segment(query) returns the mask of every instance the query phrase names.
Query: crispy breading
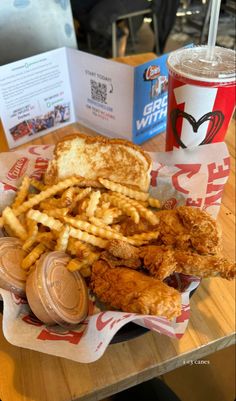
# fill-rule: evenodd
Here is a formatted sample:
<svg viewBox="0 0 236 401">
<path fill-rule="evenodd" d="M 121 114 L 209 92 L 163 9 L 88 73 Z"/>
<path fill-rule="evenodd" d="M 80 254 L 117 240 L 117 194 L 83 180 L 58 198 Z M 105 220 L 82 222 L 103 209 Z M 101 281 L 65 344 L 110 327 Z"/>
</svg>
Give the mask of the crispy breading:
<svg viewBox="0 0 236 401">
<path fill-rule="evenodd" d="M 148 221 L 141 217 L 139 223 L 134 223 L 134 222 L 131 218 L 127 218 L 120 223 L 121 229 L 122 234 L 126 236 L 130 236 L 141 233 L 150 231 L 151 230 L 155 230 L 157 226 L 152 226 Z"/>
<path fill-rule="evenodd" d="M 230 280 L 235 277 L 235 264 L 220 255 L 203 255 L 199 254 L 195 251 L 187 250 L 186 251 L 177 249 L 171 246 L 164 246 L 148 245 L 142 247 L 140 253 L 140 257 L 143 261 L 144 267 L 148 270 L 151 275 L 160 280 L 163 280 L 174 272 L 183 273 L 189 275 L 194 275 L 203 278 L 217 276 Z"/>
<path fill-rule="evenodd" d="M 189 251 L 183 252 L 176 250 L 175 253 L 175 259 L 177 263 L 177 267 L 176 271 L 181 272 L 188 275 L 195 275 L 199 277 L 205 278 L 209 277 L 218 276 L 230 280 L 234 278 L 236 273 L 236 268 L 234 263 L 223 257 L 219 255 L 200 255 Z"/>
<path fill-rule="evenodd" d="M 171 319 L 181 314 L 181 294 L 176 290 L 168 286 L 164 283 L 154 278 L 147 276 L 141 272 L 123 267 L 110 268 L 107 262 L 103 260 L 99 260 L 92 265 L 91 288 L 101 301 L 117 309 L 129 312 L 161 316 Z"/>
<path fill-rule="evenodd" d="M 107 245 L 107 250 L 114 256 L 123 259 L 132 259 L 139 258 L 139 249 L 136 247 L 124 241 L 115 239 L 110 241 L 109 241 Z"/>
<path fill-rule="evenodd" d="M 170 246 L 160 245 L 161 246 L 153 245 L 148 245 L 140 248 L 140 252 L 139 255 L 143 262 L 144 267 L 148 270 L 151 275 L 160 280 L 163 280 L 174 272 L 175 272 L 177 267 L 177 263 L 174 256 L 175 252 L 174 248 Z"/>
<path fill-rule="evenodd" d="M 161 222 L 155 228 L 161 232 L 157 243 L 160 244 L 171 245 L 179 249 L 185 250 L 194 248 L 198 253 L 205 254 L 218 254 L 222 247 L 221 240 L 221 234 L 218 226 L 216 222 L 208 213 L 197 208 L 193 208 L 188 206 L 181 206 L 171 210 L 163 210 L 156 212 Z"/>
<path fill-rule="evenodd" d="M 182 223 L 184 227 L 190 235 L 190 240 L 192 245 L 198 252 L 203 254 L 208 253 L 214 254 L 220 251 L 222 247 L 221 238 L 221 234 L 218 226 L 216 222 L 208 213 L 197 208 L 193 208 L 185 206 L 181 206 L 176 209 Z"/>
<path fill-rule="evenodd" d="M 162 244 L 169 245 L 173 245 L 177 247 L 183 248 L 187 249 L 190 245 L 190 236 L 188 231 L 183 225 L 180 219 L 176 208 L 172 210 L 166 210 L 158 211 L 157 214 L 159 216 L 160 222 L 157 228 L 161 232 L 159 237 Z"/>
<path fill-rule="evenodd" d="M 116 266 L 120 266 L 127 267 L 133 269 L 137 269 L 141 267 L 142 265 L 141 259 L 137 257 L 135 258 L 124 259 L 113 256 L 112 254 L 107 251 L 105 251 L 100 254 L 100 258 L 106 261 L 108 261 L 107 262 L 111 268 L 115 268 Z"/>
</svg>

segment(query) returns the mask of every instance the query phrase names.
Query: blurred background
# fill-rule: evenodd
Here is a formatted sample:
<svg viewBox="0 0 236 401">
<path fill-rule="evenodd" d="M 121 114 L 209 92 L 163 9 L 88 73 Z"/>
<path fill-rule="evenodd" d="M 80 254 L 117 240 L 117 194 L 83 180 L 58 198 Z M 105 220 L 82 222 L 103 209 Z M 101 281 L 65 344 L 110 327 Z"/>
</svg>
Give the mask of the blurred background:
<svg viewBox="0 0 236 401">
<path fill-rule="evenodd" d="M 157 55 L 178 48 L 187 43 L 203 44 L 207 42 L 207 35 L 212 0 L 60 0 L 0 0 L 0 65 L 64 46 L 75 48 L 107 58 L 154 51 Z M 235 18 L 236 0 L 222 0 L 221 5 L 220 19 L 217 40 L 217 45 L 235 49 Z"/>
<path fill-rule="evenodd" d="M 208 7 L 208 1 L 188 0 L 182 0 L 176 14 L 176 19 L 166 43 L 165 50 L 163 51 L 168 52 L 174 50 L 186 44 L 190 43 L 201 44 L 199 43 L 207 44 L 207 35 L 209 23 L 209 16 L 207 15 Z M 219 24 L 217 39 L 217 45 L 233 49 L 235 49 L 236 45 L 235 35 L 236 23 L 235 18 L 236 4 L 235 0 L 222 2 Z M 153 33 L 150 28 L 150 20 L 146 18 L 137 34 L 136 43 L 136 47 L 133 48 L 130 40 L 128 41 L 127 52 L 130 54 L 135 51 L 142 52 L 151 51 L 152 47 Z"/>
<path fill-rule="evenodd" d="M 82 17 L 78 5 L 78 0 L 71 1 L 78 45 L 80 49 L 106 57 L 128 55 L 146 52 L 153 51 L 159 54 L 173 50 L 189 43 L 202 44 L 206 44 L 208 31 L 212 0 L 161 0 L 113 1 L 108 10 L 104 10 L 109 25 L 104 28 L 106 22 L 101 18 L 104 26 L 99 26 L 100 14 L 102 11 L 103 7 L 107 7 L 108 0 L 102 0 L 98 1 L 90 0 L 90 5 L 83 9 L 84 17 Z M 217 45 L 233 49 L 235 49 L 235 18 L 236 0 L 222 0 L 221 7 L 218 33 L 217 38 Z M 91 8 L 91 3 L 97 4 Z M 114 47 L 115 37 L 116 35 L 116 42 Z M 94 11 L 96 15 L 94 18 Z"/>
</svg>

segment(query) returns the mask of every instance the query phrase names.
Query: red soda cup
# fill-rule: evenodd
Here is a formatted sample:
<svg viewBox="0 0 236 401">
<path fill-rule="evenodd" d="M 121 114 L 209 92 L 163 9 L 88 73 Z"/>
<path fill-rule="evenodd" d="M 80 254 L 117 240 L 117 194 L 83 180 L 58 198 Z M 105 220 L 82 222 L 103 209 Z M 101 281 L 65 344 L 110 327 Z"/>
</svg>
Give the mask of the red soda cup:
<svg viewBox="0 0 236 401">
<path fill-rule="evenodd" d="M 214 142 L 220 142 L 224 141 L 228 126 L 234 111 L 236 95 L 235 90 L 235 54 L 234 50 L 219 47 L 215 47 L 213 60 L 207 59 L 207 46 L 196 46 L 198 47 L 185 48 L 172 52 L 169 56 L 167 62 L 169 72 L 168 95 L 167 129 L 166 136 L 166 150 L 171 150 L 175 148 L 185 148 L 197 146 Z"/>
</svg>

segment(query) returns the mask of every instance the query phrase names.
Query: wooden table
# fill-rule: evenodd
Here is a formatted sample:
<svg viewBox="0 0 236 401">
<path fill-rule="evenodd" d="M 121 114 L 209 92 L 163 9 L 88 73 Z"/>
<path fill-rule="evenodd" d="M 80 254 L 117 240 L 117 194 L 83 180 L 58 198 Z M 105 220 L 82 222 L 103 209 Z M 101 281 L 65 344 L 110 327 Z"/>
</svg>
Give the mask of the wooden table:
<svg viewBox="0 0 236 401">
<path fill-rule="evenodd" d="M 86 365 L 28 350 L 12 346 L 4 338 L 0 328 L 0 400 L 5 401 L 66 401 L 79 399 L 85 401 L 101 400 L 105 397 L 129 387 L 167 372 L 181 366 L 189 360 L 195 360 L 228 346 L 234 343 L 234 283 L 218 278 L 204 280 L 191 300 L 191 317 L 187 331 L 181 340 L 174 340 L 156 333 L 149 332 L 137 338 L 118 344 L 110 345 L 101 359 L 96 362 Z M 235 240 L 234 233 L 235 155 L 235 134 L 233 121 L 229 128 L 226 139 L 231 156 L 231 174 L 225 189 L 219 220 L 222 225 L 224 252 L 227 257 L 234 258 L 234 248 Z M 78 124 L 74 124 L 31 142 L 35 144 L 55 143 L 59 138 L 79 130 L 92 134 L 94 133 Z M 142 145 L 145 150 L 164 150 L 165 134 L 161 134 Z M 153 54 L 128 57 L 120 61 L 134 65 L 152 58 Z M 7 151 L 7 147 L 2 129 L 0 126 L 0 151 Z"/>
</svg>

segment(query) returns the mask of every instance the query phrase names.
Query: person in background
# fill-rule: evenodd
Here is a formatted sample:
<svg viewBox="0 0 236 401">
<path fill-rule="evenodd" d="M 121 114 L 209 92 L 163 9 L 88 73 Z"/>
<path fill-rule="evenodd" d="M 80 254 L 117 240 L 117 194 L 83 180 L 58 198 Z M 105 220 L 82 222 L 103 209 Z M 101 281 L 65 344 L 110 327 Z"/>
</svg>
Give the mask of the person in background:
<svg viewBox="0 0 236 401">
<path fill-rule="evenodd" d="M 179 5 L 179 0 L 154 0 L 151 2 L 147 0 L 71 0 L 71 5 L 74 19 L 79 22 L 78 41 L 78 45 L 81 50 L 90 51 L 103 57 L 111 57 L 112 23 L 116 20 L 118 16 L 152 7 L 157 16 L 159 41 L 159 47 L 161 54 L 164 50 L 164 47 L 169 34 L 175 22 L 176 12 Z M 126 22 L 122 21 L 118 26 L 118 38 L 122 39 L 124 36 L 128 37 L 128 28 Z M 138 22 L 135 24 L 135 29 L 138 30 L 142 23 L 143 18 L 137 18 Z M 91 49 L 88 48 L 88 33 L 91 44 Z"/>
<path fill-rule="evenodd" d="M 175 23 L 176 15 L 178 9 L 180 4 L 180 0 L 152 0 L 153 6 L 152 5 L 153 10 L 156 14 L 157 18 L 158 30 L 159 44 L 159 48 L 161 55 L 164 51 L 166 43 L 169 35 Z"/>
</svg>

